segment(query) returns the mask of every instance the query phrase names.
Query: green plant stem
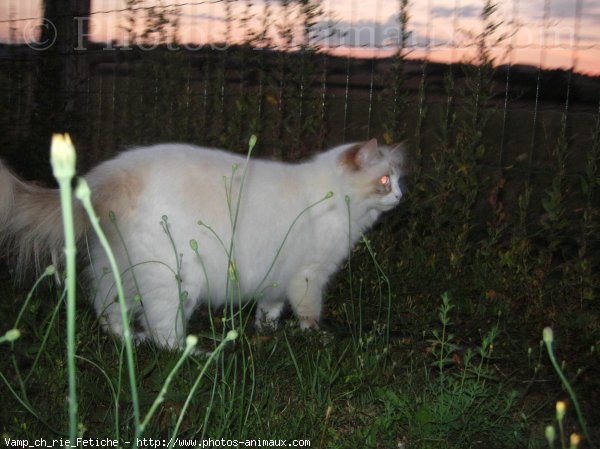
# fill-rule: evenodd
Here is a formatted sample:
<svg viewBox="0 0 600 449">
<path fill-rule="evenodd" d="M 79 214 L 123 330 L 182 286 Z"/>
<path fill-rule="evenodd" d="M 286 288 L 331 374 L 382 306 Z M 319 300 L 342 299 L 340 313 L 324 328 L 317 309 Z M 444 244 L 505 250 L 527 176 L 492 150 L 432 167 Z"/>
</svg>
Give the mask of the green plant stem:
<svg viewBox="0 0 600 449">
<path fill-rule="evenodd" d="M 40 359 L 43 354 L 45 354 L 45 350 L 52 326 L 57 316 L 64 298 L 66 292 L 63 291 L 62 295 L 54 308 L 49 322 L 43 337 L 41 344 L 34 360 L 30 368 L 29 367 L 29 372 L 25 378 L 23 383 L 27 383 L 28 381 L 35 372 Z"/>
<path fill-rule="evenodd" d="M 256 294 L 267 279 L 273 268 L 292 230 L 300 218 L 309 210 L 313 208 L 323 202 L 329 199 L 333 196 L 333 192 L 328 192 L 326 195 L 317 201 L 311 204 L 304 209 L 298 214 L 289 227 L 281 243 L 276 252 L 271 264 L 268 269 L 260 283 L 258 285 L 255 291 L 253 296 Z"/>
<path fill-rule="evenodd" d="M 228 192 L 226 187 L 226 194 L 231 224 L 231 239 L 229 243 L 228 260 L 228 278 L 226 290 L 226 298 L 229 297 L 231 283 L 237 283 L 239 293 L 239 279 L 236 270 L 234 250 L 235 239 L 243 191 L 244 187 L 251 155 L 257 141 L 257 137 L 253 134 L 248 141 L 248 150 L 242 174 L 237 197 L 235 212 L 232 212 L 231 206 L 232 204 L 232 192 L 235 173 L 237 166 L 232 166 L 232 173 Z M 230 306 L 232 312 L 231 320 L 233 329 L 234 325 L 233 304 L 233 294 Z M 243 329 L 243 324 L 240 319 L 240 329 Z M 241 306 L 241 296 L 238 294 L 239 301 Z"/>
<path fill-rule="evenodd" d="M 553 339 L 552 330 L 549 328 L 544 328 L 544 336 L 543 340 L 546 346 L 548 355 L 555 370 L 568 393 L 573 403 L 579 424 L 584 435 L 589 444 L 592 448 L 596 448 L 589 435 L 584 418 L 575 393 L 563 372 L 555 356 L 553 348 Z"/>
<path fill-rule="evenodd" d="M 33 286 L 29 291 L 21 309 L 13 326 L 14 329 L 18 329 L 23 315 L 29 304 L 34 292 L 42 280 L 49 276 L 53 275 L 55 272 L 54 266 L 50 266 L 45 271 L 36 281 Z M 21 393 L 25 399 L 27 397 L 25 385 L 27 378 L 27 376 L 23 379 L 17 363 L 14 347 L 15 341 L 10 341 L 12 354 L 11 355 L 13 366 L 20 385 Z M 37 355 L 33 366 L 35 367 L 35 363 L 42 352 L 41 348 Z M 33 372 L 33 367 L 29 372 Z"/>
<path fill-rule="evenodd" d="M 183 405 L 171 437 L 168 448 L 172 449 L 176 440 L 175 440 L 184 417 L 192 398 L 200 384 L 200 382 L 204 376 L 208 368 L 216 357 L 221 353 L 227 343 L 234 340 L 238 337 L 236 332 L 230 332 L 220 343 L 213 352 L 211 352 L 195 381 L 186 398 L 184 405 Z M 185 352 L 180 361 L 180 362 L 184 360 L 187 355 Z M 178 368 L 179 362 L 174 369 L 173 372 Z"/>
<path fill-rule="evenodd" d="M 66 433 L 54 428 L 40 416 L 36 412 L 29 402 L 25 399 L 19 396 L 19 394 L 12 387 L 8 380 L 0 370 L 0 377 L 8 389 L 19 403 L 33 416 L 37 419 L 54 434 L 64 436 L 68 435 Z"/>
<path fill-rule="evenodd" d="M 566 441 L 565 437 L 564 424 L 564 419 L 559 419 L 558 421 L 560 441 L 561 445 L 564 448 L 562 449 L 566 449 L 565 443 Z"/>
<path fill-rule="evenodd" d="M 351 200 L 349 196 L 345 194 L 345 201 L 348 219 L 348 259 L 347 263 L 348 271 L 349 298 L 349 302 L 352 308 L 352 320 L 349 319 L 346 311 L 346 321 L 350 323 L 350 320 L 353 324 L 353 337 L 355 337 L 357 333 L 359 334 L 359 339 L 360 341 L 362 330 L 362 325 L 358 325 L 358 332 L 356 331 L 357 323 L 362 323 L 362 320 L 355 320 L 354 305 L 355 303 L 353 282 L 352 259 L 352 221 L 350 204 Z M 362 299 L 362 296 L 358 297 Z"/>
<path fill-rule="evenodd" d="M 115 418 L 115 433 L 116 431 L 115 439 L 119 441 L 119 407 L 118 396 L 109 376 L 105 370 L 101 366 L 89 359 L 81 356 L 76 356 L 76 358 L 80 360 L 89 364 L 95 368 L 101 373 L 105 380 L 111 391 L 112 398 L 114 402 Z"/>
<path fill-rule="evenodd" d="M 164 398 L 173 379 L 175 375 L 183 363 L 188 357 L 193 350 L 194 346 L 192 345 L 188 345 L 185 350 L 183 354 L 182 354 L 173 368 L 169 373 L 166 378 L 160 391 L 156 397 L 146 415 L 140 425 L 140 434 L 142 434 L 158 407 L 164 400 Z"/>
<path fill-rule="evenodd" d="M 304 390 L 304 386 L 302 373 L 299 367 L 299 365 L 292 348 L 289 341 L 287 337 L 287 333 L 284 332 L 284 337 L 288 351 L 292 360 L 296 373 L 301 390 L 305 391 Z"/>
<path fill-rule="evenodd" d="M 67 320 L 67 356 L 68 380 L 69 436 L 71 441 L 75 441 L 77 434 L 77 416 L 78 412 L 76 374 L 75 348 L 76 318 L 76 252 L 71 180 L 73 176 L 57 176 L 57 180 L 59 185 L 63 222 L 63 226 L 65 241 L 65 246 L 64 250 L 66 262 Z"/>
<path fill-rule="evenodd" d="M 131 398 L 133 407 L 136 438 L 133 444 L 133 448 L 137 447 L 137 441 L 142 431 L 140 424 L 140 417 L 138 393 L 135 374 L 135 361 L 133 351 L 133 345 L 131 339 L 131 334 L 124 292 L 119 269 L 117 265 L 116 260 L 106 237 L 99 224 L 99 220 L 93 208 L 91 201 L 91 194 L 88 186 L 84 179 L 80 179 L 77 189 L 77 196 L 81 201 L 87 214 L 100 243 L 105 251 L 115 279 L 123 326 L 123 339 L 125 347 L 128 369 L 128 373 L 131 391 Z"/>
<path fill-rule="evenodd" d="M 362 234 L 363 241 L 376 268 L 377 276 L 382 278 L 386 285 L 387 289 L 387 304 L 386 327 L 386 341 L 385 339 L 386 347 L 390 342 L 391 314 L 392 310 L 391 283 L 388 277 L 376 258 L 376 255 L 369 240 L 368 240 L 364 234 Z M 380 293 L 380 301 L 378 313 L 378 317 L 381 310 L 381 287 L 379 287 Z M 378 285 L 382 285 L 379 282 Z"/>
<path fill-rule="evenodd" d="M 178 253 L 176 244 L 171 233 L 167 215 L 162 215 L 161 225 L 165 233 L 168 237 L 174 252 L 176 263 L 176 273 L 175 277 L 177 282 L 178 294 L 178 312 L 181 320 L 182 330 L 180 337 L 177 334 L 177 322 L 175 325 L 175 334 L 177 339 L 181 341 L 187 334 L 187 324 L 185 316 L 184 306 L 183 302 L 187 299 L 187 292 L 182 291 L 182 279 L 181 275 L 182 257 L 183 255 Z"/>
</svg>

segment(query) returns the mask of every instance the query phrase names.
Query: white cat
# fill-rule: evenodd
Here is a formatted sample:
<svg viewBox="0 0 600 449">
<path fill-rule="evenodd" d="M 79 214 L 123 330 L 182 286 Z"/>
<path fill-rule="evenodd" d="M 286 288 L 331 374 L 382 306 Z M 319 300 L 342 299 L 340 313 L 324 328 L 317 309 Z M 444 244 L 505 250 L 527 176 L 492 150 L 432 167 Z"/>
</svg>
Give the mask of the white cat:
<svg viewBox="0 0 600 449">
<path fill-rule="evenodd" d="M 323 288 L 363 233 L 373 225 L 381 213 L 396 207 L 402 196 L 399 181 L 402 174 L 402 148 L 381 146 L 374 140 L 338 146 L 304 163 L 292 164 L 251 159 L 246 167 L 246 158 L 223 151 L 180 144 L 165 144 L 133 149 L 99 165 L 85 176 L 92 191 L 92 201 L 121 269 L 130 315 L 143 330 L 136 335 L 139 340 L 148 338 L 163 347 L 177 347 L 183 343 L 185 324 L 198 304 L 209 301 L 213 308 L 223 306 L 231 298 L 256 299 L 256 324 L 275 324 L 287 298 L 302 328 L 317 327 L 321 313 Z M 16 255 L 19 270 L 36 265 L 50 254 L 61 254 L 63 245 L 59 192 L 21 181 L 0 162 L 0 243 L 6 251 Z M 77 236 L 82 254 L 89 252 L 85 274 L 91 281 L 95 308 L 105 328 L 122 337 L 124 328 L 118 307 L 114 282 L 105 253 L 94 235 L 81 205 L 77 200 L 74 205 Z M 189 244 L 193 238 L 198 244 L 198 255 Z M 169 235 L 165 232 L 163 216 L 167 218 Z M 179 285 L 176 270 L 180 258 Z"/>
</svg>

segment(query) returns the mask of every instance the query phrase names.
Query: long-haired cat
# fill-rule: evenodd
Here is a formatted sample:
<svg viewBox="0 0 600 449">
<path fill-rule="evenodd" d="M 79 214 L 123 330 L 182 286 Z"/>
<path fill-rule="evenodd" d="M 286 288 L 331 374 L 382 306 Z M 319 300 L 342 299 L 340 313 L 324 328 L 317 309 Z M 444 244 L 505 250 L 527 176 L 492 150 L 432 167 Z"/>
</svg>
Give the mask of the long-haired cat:
<svg viewBox="0 0 600 449">
<path fill-rule="evenodd" d="M 303 163 L 291 164 L 246 158 L 219 150 L 180 144 L 165 144 L 133 149 L 99 165 L 85 176 L 100 223 L 110 242 L 122 273 L 129 314 L 141 329 L 136 336 L 138 340 L 149 339 L 163 347 L 177 347 L 183 343 L 185 324 L 198 304 L 210 302 L 212 308 L 224 305 L 230 296 L 256 300 L 256 323 L 275 324 L 287 299 L 303 329 L 316 326 L 321 315 L 323 288 L 363 233 L 370 228 L 382 213 L 396 207 L 402 196 L 400 185 L 403 157 L 401 147 L 380 146 L 374 140 L 338 146 Z M 51 254 L 61 254 L 64 244 L 58 191 L 37 186 L 18 179 L 0 162 L 0 243 L 5 251 L 16 256 L 18 270 L 30 269 Z M 90 227 L 82 206 L 77 200 L 74 204 L 77 239 L 87 262 L 85 273 L 90 282 L 94 306 L 105 329 L 122 337 L 124 328 L 116 298 L 115 286 L 106 255 Z M 198 242 L 196 251 L 190 245 L 191 240 Z"/>
</svg>

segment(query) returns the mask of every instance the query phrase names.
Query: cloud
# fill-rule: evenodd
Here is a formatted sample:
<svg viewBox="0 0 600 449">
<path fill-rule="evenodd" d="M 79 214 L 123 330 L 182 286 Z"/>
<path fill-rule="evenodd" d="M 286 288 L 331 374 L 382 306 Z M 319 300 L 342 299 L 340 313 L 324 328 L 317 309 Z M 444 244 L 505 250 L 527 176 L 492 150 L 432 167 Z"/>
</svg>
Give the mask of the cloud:
<svg viewBox="0 0 600 449">
<path fill-rule="evenodd" d="M 481 14 L 482 8 L 476 5 L 466 5 L 459 8 L 454 8 L 439 6 L 433 8 L 431 12 L 433 17 L 452 17 L 456 15 L 460 17 L 477 17 Z"/>
<path fill-rule="evenodd" d="M 199 20 L 208 20 L 225 22 L 227 18 L 220 16 L 218 16 L 210 14 L 181 13 L 177 16 L 184 19 Z"/>
<path fill-rule="evenodd" d="M 365 20 L 360 20 L 353 22 L 345 21 L 329 22 L 323 21 L 317 26 L 318 31 L 313 34 L 313 41 L 328 46 L 339 46 L 373 48 L 390 48 L 397 47 L 400 41 L 400 29 L 397 20 L 397 14 L 392 14 L 385 21 Z M 424 48 L 431 45 L 442 45 L 449 44 L 450 35 L 444 35 L 440 29 L 437 33 L 431 31 L 426 34 L 425 25 L 420 22 L 410 21 L 408 25 L 408 37 L 406 45 L 412 48 Z"/>
<path fill-rule="evenodd" d="M 578 15 L 577 6 L 577 2 L 573 0 L 555 0 L 550 3 L 549 10 L 549 17 L 555 19 L 574 18 Z M 586 20 L 600 21 L 600 3 L 589 1 L 581 1 L 581 17 Z M 539 0 L 536 2 L 529 2 L 524 14 L 539 20 L 543 19 L 545 13 L 543 1 Z"/>
<path fill-rule="evenodd" d="M 360 20 L 353 22 L 343 20 L 332 22 L 321 22 L 318 27 L 319 33 L 315 36 L 317 41 L 326 45 L 337 46 L 364 47 L 372 47 L 370 48 L 385 46 L 391 40 L 397 41 L 399 34 L 399 26 L 396 20 L 397 15 L 393 14 L 386 21 L 380 22 L 373 20 Z"/>
</svg>

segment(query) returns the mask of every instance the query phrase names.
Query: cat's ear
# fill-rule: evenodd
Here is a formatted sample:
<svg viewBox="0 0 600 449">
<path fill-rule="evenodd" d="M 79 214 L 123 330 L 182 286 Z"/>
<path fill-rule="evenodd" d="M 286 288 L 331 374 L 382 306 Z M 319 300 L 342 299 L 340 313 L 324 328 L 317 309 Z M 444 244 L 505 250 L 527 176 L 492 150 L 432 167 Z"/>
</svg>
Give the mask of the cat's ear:
<svg viewBox="0 0 600 449">
<path fill-rule="evenodd" d="M 394 152 L 404 152 L 405 150 L 405 146 L 403 142 L 402 142 L 393 146 L 391 151 Z"/>
<path fill-rule="evenodd" d="M 406 146 L 404 142 L 402 142 L 393 146 L 390 151 L 392 158 L 394 162 L 400 165 L 402 165 L 404 161 L 406 152 L 407 152 Z"/>
<path fill-rule="evenodd" d="M 341 164 L 348 169 L 355 171 L 372 164 L 374 160 L 378 159 L 380 155 L 378 151 L 378 143 L 376 138 L 369 140 L 370 141 L 355 144 L 344 151 L 340 156 L 339 160 Z"/>
<path fill-rule="evenodd" d="M 381 155 L 378 151 L 378 142 L 376 138 L 374 138 L 364 143 L 359 151 L 358 157 L 359 157 L 362 166 L 367 166 L 372 164 L 374 160 L 379 159 Z"/>
<path fill-rule="evenodd" d="M 410 171 L 408 166 L 407 155 L 407 147 L 404 141 L 400 143 L 395 145 L 390 149 L 390 155 L 389 160 L 400 169 L 400 171 L 403 175 L 407 175 Z"/>
</svg>

